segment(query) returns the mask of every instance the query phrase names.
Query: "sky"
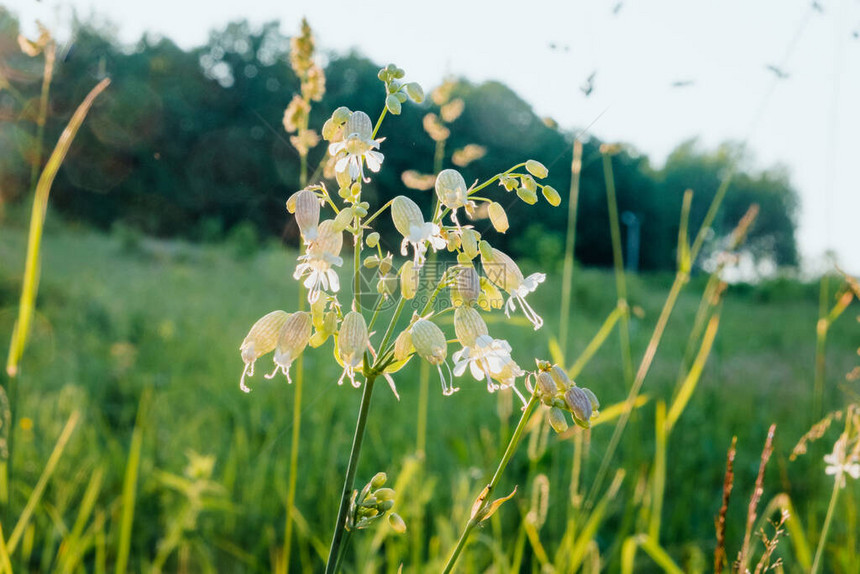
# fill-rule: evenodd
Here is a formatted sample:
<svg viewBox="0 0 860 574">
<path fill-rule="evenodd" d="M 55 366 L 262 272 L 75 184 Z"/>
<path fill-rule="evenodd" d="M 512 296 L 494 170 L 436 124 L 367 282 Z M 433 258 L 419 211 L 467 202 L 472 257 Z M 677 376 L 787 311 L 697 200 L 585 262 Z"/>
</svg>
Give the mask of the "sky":
<svg viewBox="0 0 860 574">
<path fill-rule="evenodd" d="M 278 19 L 285 34 L 295 33 L 304 15 L 316 33 L 318 49 L 341 53 L 354 48 L 380 64 L 394 62 L 428 90 L 448 75 L 462 76 L 474 82 L 496 79 L 510 86 L 542 116 L 549 116 L 566 128 L 585 128 L 602 140 L 627 143 L 659 165 L 676 145 L 695 136 L 709 150 L 727 140 L 746 141 L 758 169 L 780 164 L 787 167 L 801 200 L 798 240 L 804 268 L 812 272 L 825 268 L 825 252 L 832 249 L 842 269 L 860 275 L 860 175 L 856 167 L 860 146 L 860 0 L 724 0 L 559 0 L 394 2 L 390 0 L 292 2 L 288 0 L 219 1 L 163 0 L 14 0 L 6 6 L 18 15 L 25 31 L 35 29 L 36 18 L 48 25 L 60 39 L 67 37 L 72 11 L 115 24 L 119 39 L 130 44 L 147 32 L 165 35 L 186 49 L 206 42 L 209 31 L 241 18 L 256 24 Z M 594 71 L 593 92 L 587 98 L 579 88 Z M 788 75 L 781 80 L 767 65 L 777 66 Z M 685 87 L 672 87 L 672 82 L 691 82 Z"/>
</svg>

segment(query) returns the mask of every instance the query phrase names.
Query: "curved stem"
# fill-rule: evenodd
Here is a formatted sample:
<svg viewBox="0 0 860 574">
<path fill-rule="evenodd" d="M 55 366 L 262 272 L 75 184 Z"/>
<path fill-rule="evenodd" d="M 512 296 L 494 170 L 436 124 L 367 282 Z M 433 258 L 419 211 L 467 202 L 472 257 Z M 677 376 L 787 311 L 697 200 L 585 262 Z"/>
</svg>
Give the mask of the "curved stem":
<svg viewBox="0 0 860 574">
<path fill-rule="evenodd" d="M 384 118 L 387 114 L 387 107 L 383 107 L 383 109 L 378 119 L 371 135 L 371 139 L 375 139 L 375 138 Z"/>
<path fill-rule="evenodd" d="M 379 208 L 380 209 L 364 221 L 364 225 L 367 225 L 384 212 L 384 210 L 391 206 L 393 199 L 392 199 Z"/>
<path fill-rule="evenodd" d="M 349 510 L 351 494 L 353 489 L 359 456 L 367 420 L 373 387 L 377 375 L 372 375 L 366 378 L 350 455 L 343 487 L 339 509 L 326 566 L 325 574 L 335 574 L 337 566 L 337 558 L 344 539 L 346 518 Z"/>
<path fill-rule="evenodd" d="M 526 165 L 525 162 L 523 162 L 512 167 L 504 172 L 497 174 L 485 182 L 474 188 L 469 191 L 470 196 L 474 193 L 486 187 L 496 180 L 500 179 L 501 176 L 510 174 L 510 173 L 519 168 Z"/>
<path fill-rule="evenodd" d="M 531 414 L 538 403 L 537 395 L 533 393 L 523 412 L 519 422 L 508 444 L 505 452 L 490 482 L 482 493 L 483 497 L 480 506 L 472 511 L 472 515 L 468 522 L 443 570 L 443 574 L 450 573 L 464 547 L 471 532 L 483 519 L 483 512 L 491 502 L 491 496 L 499 481 L 501 476 L 517 447 Z"/>
<path fill-rule="evenodd" d="M 816 551 L 810 574 L 816 574 L 820 564 L 823 551 L 835 509 L 840 487 L 841 474 L 836 474 L 835 479 L 834 486 L 821 534 Z"/>
</svg>

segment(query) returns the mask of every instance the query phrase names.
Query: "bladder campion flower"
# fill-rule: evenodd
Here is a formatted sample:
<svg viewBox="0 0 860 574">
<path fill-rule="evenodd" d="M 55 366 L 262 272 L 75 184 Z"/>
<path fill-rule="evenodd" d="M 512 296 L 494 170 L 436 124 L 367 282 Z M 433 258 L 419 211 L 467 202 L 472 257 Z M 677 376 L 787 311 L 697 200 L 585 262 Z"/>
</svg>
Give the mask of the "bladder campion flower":
<svg viewBox="0 0 860 574">
<path fill-rule="evenodd" d="M 459 207 L 464 207 L 468 199 L 468 191 L 466 183 L 463 177 L 457 170 L 451 169 L 445 169 L 438 174 L 435 183 L 435 188 L 437 196 L 442 205 L 451 209 L 451 218 L 453 222 L 459 226 L 456 214 Z"/>
<path fill-rule="evenodd" d="M 391 209 L 393 223 L 398 231 L 404 236 L 401 246 L 401 254 L 405 256 L 407 252 L 407 246 L 411 244 L 414 252 L 414 266 L 419 269 L 425 261 L 425 256 L 429 243 L 434 251 L 445 248 L 447 243 L 441 235 L 441 227 L 433 222 L 425 222 L 421 211 L 417 204 L 406 196 L 396 196 L 392 202 Z"/>
<path fill-rule="evenodd" d="M 339 356 L 344 366 L 343 373 L 338 381 L 339 386 L 343 382 L 344 377 L 348 377 L 354 388 L 360 387 L 360 382 L 355 381 L 355 370 L 362 366 L 364 353 L 368 346 L 368 331 L 364 317 L 358 311 L 350 311 L 344 318 L 340 328 L 337 345 Z"/>
<path fill-rule="evenodd" d="M 339 278 L 331 266 L 340 266 L 344 263 L 339 255 L 343 243 L 342 232 L 336 231 L 333 220 L 327 220 L 320 223 L 316 240 L 307 246 L 306 254 L 298 258 L 299 262 L 293 275 L 293 279 L 299 279 L 306 275 L 303 285 L 308 289 L 308 301 L 312 304 L 318 299 L 322 290 L 339 291 Z"/>
<path fill-rule="evenodd" d="M 420 319 L 411 326 L 411 342 L 417 354 L 421 357 L 437 367 L 442 385 L 443 395 L 448 396 L 460 389 L 453 387 L 450 375 L 450 368 L 445 360 L 447 356 L 447 342 L 444 334 L 436 324 L 426 319 Z M 441 367 L 443 363 L 449 369 L 449 376 L 447 381 Z"/>
<path fill-rule="evenodd" d="M 507 255 L 498 249 L 492 248 L 492 256 L 489 260 L 482 252 L 482 256 L 485 272 L 491 281 L 510 295 L 505 304 L 505 313 L 509 318 L 510 312 L 516 310 L 515 300 L 519 303 L 527 319 L 534 325 L 534 329 L 538 330 L 543 324 L 543 320 L 528 304 L 525 300 L 527 294 L 536 290 L 537 286 L 545 280 L 545 273 L 535 273 L 525 278 L 516 263 Z"/>
<path fill-rule="evenodd" d="M 313 323 L 310 313 L 300 311 L 294 313 L 286 320 L 279 333 L 277 346 L 274 355 L 275 370 L 265 377 L 269 379 L 273 378 L 280 369 L 287 378 L 288 382 L 292 383 L 289 370 L 292 363 L 304 350 L 311 339 Z"/>
<path fill-rule="evenodd" d="M 251 391 L 245 384 L 245 377 L 254 375 L 254 364 L 258 358 L 276 349 L 281 328 L 290 316 L 286 311 L 276 310 L 265 315 L 254 324 L 240 346 L 242 359 L 245 365 L 240 381 L 240 389 L 247 393 Z"/>
<path fill-rule="evenodd" d="M 857 462 L 857 457 L 854 453 L 848 454 L 847 449 L 848 435 L 842 434 L 835 444 L 832 453 L 824 456 L 824 460 L 828 465 L 825 469 L 825 473 L 829 475 L 833 475 L 840 488 L 844 488 L 846 484 L 845 477 L 845 473 L 855 479 L 860 479 L 860 463 Z"/>
<path fill-rule="evenodd" d="M 302 190 L 297 193 L 295 200 L 295 219 L 305 243 L 310 243 L 317 239 L 320 216 L 321 199 L 312 191 L 308 190 Z"/>
<path fill-rule="evenodd" d="M 363 166 L 366 162 L 367 167 L 374 173 L 379 172 L 384 157 L 381 152 L 376 151 L 384 138 L 374 140 L 371 136 L 373 129 L 370 117 L 362 111 L 355 111 L 350 116 L 343 127 L 344 139 L 329 146 L 329 153 L 336 158 L 335 169 L 336 174 L 347 172 L 352 180 L 360 178 L 366 182 L 371 181 L 364 176 Z"/>
<path fill-rule="evenodd" d="M 507 341 L 495 339 L 489 336 L 487 325 L 474 308 L 467 306 L 456 307 L 454 323 L 457 336 L 463 348 L 452 356 L 454 363 L 454 376 L 461 376 L 468 366 L 473 377 L 477 380 L 486 380 L 489 392 L 514 385 L 515 378 L 525 373 L 510 357 L 511 348 Z M 494 383 L 493 379 L 498 380 L 501 384 Z"/>
</svg>

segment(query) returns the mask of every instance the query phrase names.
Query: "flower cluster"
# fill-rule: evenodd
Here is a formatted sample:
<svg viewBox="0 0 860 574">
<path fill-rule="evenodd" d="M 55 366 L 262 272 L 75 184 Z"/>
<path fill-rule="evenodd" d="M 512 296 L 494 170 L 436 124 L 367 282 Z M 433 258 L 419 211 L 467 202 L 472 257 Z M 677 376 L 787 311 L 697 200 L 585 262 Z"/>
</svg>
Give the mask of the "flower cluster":
<svg viewBox="0 0 860 574">
<path fill-rule="evenodd" d="M 553 429 L 558 433 L 564 432 L 569 428 L 565 412 L 570 413 L 575 424 L 583 428 L 590 428 L 592 419 L 596 418 L 599 414 L 599 402 L 595 394 L 587 388 L 579 387 L 569 377 L 565 370 L 557 365 L 552 365 L 548 362 L 538 361 L 538 370 L 534 377 L 534 389 L 531 388 L 531 381 L 527 381 L 528 390 L 535 392 L 544 406 L 548 408 L 548 418 Z"/>
<path fill-rule="evenodd" d="M 384 486 L 387 481 L 387 475 L 383 472 L 379 472 L 365 485 L 361 491 L 353 490 L 345 528 L 350 531 L 364 529 L 387 515 L 389 524 L 394 531 L 402 535 L 406 530 L 406 525 L 404 521 L 397 513 L 391 512 L 395 503 L 395 491 Z"/>
</svg>

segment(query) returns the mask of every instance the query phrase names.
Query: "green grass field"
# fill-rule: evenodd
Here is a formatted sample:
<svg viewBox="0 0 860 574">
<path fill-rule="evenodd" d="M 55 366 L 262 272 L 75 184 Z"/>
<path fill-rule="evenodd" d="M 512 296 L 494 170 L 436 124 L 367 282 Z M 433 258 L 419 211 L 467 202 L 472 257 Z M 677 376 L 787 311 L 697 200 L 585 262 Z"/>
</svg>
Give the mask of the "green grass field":
<svg viewBox="0 0 860 574">
<path fill-rule="evenodd" d="M 238 348 L 251 323 L 272 309 L 296 309 L 295 253 L 274 246 L 254 250 L 235 243 L 202 246 L 98 233 L 61 224 L 49 213 L 33 338 L 23 362 L 16 419 L 12 508 L 23 507 L 68 417 L 77 410 L 82 417 L 23 538 L 14 562 L 42 572 L 61 569 L 61 542 L 72 530 L 88 485 L 102 472 L 91 521 L 84 527 L 83 560 L 73 571 L 96 571 L 112 563 L 119 534 L 122 486 L 135 419 L 143 396 L 149 397 L 142 418 L 142 450 L 132 532 L 130 570 L 146 570 L 173 529 L 182 540 L 164 565 L 168 571 L 269 571 L 282 544 L 294 389 L 281 377 L 265 381 L 271 358 L 260 359 L 250 395 L 238 390 L 242 364 Z M 839 433 L 833 430 L 796 461 L 789 461 L 790 450 L 811 425 L 818 286 L 785 281 L 729 288 L 724 300 L 719 332 L 700 384 L 669 439 L 661 544 L 682 567 L 709 569 L 715 544 L 714 518 L 720 506 L 726 453 L 733 435 L 738 436 L 735 488 L 728 516 L 728 555 L 733 560 L 742 539 L 747 506 L 768 426 L 777 423 L 774 455 L 767 470 L 763 506 L 777 493 L 788 492 L 814 550 L 832 486 L 822 461 Z M 432 374 L 426 458 L 415 457 L 418 365 L 416 360 L 397 375 L 400 402 L 380 383 L 373 404 L 357 484 L 384 470 L 398 486 L 398 507 L 410 530 L 398 537 L 385 525 L 354 536 L 355 571 L 416 572 L 437 570 L 456 540 L 474 496 L 487 481 L 517 420 L 509 393 L 488 394 L 485 385 L 465 375 L 455 396 L 443 397 Z M 297 571 L 318 571 L 328 547 L 361 391 L 336 384 L 339 373 L 329 343 L 306 353 L 295 550 L 291 566 Z M 539 536 L 550 552 L 558 548 L 568 514 L 573 437 L 542 439 L 540 427 L 530 432 L 503 479 L 501 490 L 521 489 L 475 537 L 459 571 L 503 570 L 519 546 L 525 570 L 538 563 L 533 544 L 520 525 L 531 504 L 534 477 L 543 472 L 549 480 L 549 507 Z M 627 476 L 595 538 L 605 567 L 617 571 L 620 543 L 642 529 L 644 486 L 654 454 L 654 402 L 671 397 L 706 277 L 695 277 L 684 289 L 643 389 L 650 400 L 634 413 L 611 468 L 625 468 Z M 576 269 L 567 365 L 579 355 L 617 304 L 611 271 Z M 856 302 L 828 333 L 825 413 L 857 398 L 857 384 L 844 377 L 857 363 L 858 331 Z M 549 359 L 548 340 L 557 331 L 561 275 L 554 272 L 529 300 L 548 322 L 537 334 L 527 325 L 505 328 L 516 360 L 528 369 L 536 358 Z M 14 321 L 26 243 L 25 224 L 8 216 L 0 229 L 0 332 L 8 337 Z M 672 281 L 670 276 L 629 277 L 629 301 L 645 313 L 630 324 L 635 363 L 639 362 Z M 856 537 L 858 484 L 855 480 L 844 490 L 829 538 L 827 571 L 851 572 L 860 551 Z M 623 400 L 627 392 L 617 334 L 613 332 L 576 381 L 596 391 L 604 407 Z M 167 475 L 182 476 L 191 451 L 216 458 L 210 482 L 191 494 Z M 582 483 L 590 485 L 614 426 L 611 422 L 587 432 Z M 790 540 L 777 549 L 789 572 L 798 571 Z M 641 557 L 641 571 L 657 568 Z"/>
</svg>

